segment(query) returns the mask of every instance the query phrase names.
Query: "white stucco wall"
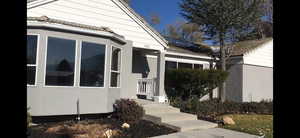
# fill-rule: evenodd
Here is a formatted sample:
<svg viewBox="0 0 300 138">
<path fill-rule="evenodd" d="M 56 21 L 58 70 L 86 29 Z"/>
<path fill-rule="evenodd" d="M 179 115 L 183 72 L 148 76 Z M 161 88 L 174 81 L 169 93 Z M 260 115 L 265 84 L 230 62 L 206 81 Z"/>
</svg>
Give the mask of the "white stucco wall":
<svg viewBox="0 0 300 138">
<path fill-rule="evenodd" d="M 269 67 L 273 67 L 273 40 L 271 40 L 264 44 L 260 47 L 244 55 L 243 60 L 244 60 L 244 64 L 249 64 L 253 65 Z"/>
<path fill-rule="evenodd" d="M 102 27 L 108 27 L 118 34 L 125 36 L 125 39 L 133 41 L 133 47 L 136 47 L 150 49 L 162 50 L 163 48 L 162 44 L 156 35 L 148 29 L 139 20 L 133 20 L 136 19 L 127 9 L 122 6 L 118 0 L 59 0 L 50 3 L 33 8 L 27 9 L 27 17 L 34 16 L 35 17 L 46 16 L 50 18 L 58 19 L 73 22 L 89 25 Z"/>
</svg>

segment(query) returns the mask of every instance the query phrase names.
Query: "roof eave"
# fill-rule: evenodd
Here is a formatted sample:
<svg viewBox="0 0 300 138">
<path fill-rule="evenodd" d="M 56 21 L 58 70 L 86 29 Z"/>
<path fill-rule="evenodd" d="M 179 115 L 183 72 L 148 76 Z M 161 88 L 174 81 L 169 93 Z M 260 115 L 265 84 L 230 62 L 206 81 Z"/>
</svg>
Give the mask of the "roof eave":
<svg viewBox="0 0 300 138">
<path fill-rule="evenodd" d="M 33 21 L 27 21 L 27 27 L 42 28 L 48 28 L 62 30 L 76 32 L 86 34 L 92 35 L 103 36 L 107 37 L 124 44 L 126 43 L 126 40 L 123 38 L 119 36 L 109 32 L 101 31 L 97 31 L 85 29 L 69 26 L 65 25 L 55 24 L 45 22 Z"/>
</svg>

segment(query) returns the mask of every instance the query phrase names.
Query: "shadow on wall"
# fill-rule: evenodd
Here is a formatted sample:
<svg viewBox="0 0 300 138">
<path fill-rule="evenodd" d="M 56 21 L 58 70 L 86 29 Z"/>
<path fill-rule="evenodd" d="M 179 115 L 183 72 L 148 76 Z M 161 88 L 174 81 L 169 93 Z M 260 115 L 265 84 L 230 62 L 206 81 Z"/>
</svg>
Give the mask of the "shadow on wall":
<svg viewBox="0 0 300 138">
<path fill-rule="evenodd" d="M 142 78 L 147 78 L 149 74 L 150 70 L 149 65 L 147 59 L 144 54 L 140 51 L 136 50 L 133 50 L 132 61 L 132 73 L 138 73 L 142 75 Z"/>
</svg>

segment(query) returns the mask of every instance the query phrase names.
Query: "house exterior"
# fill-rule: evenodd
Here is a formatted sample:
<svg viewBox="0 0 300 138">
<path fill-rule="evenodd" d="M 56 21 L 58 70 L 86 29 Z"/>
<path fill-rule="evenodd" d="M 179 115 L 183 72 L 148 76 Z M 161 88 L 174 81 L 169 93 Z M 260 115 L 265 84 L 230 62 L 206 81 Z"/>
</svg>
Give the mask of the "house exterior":
<svg viewBox="0 0 300 138">
<path fill-rule="evenodd" d="M 258 102 L 262 100 L 273 100 L 273 38 L 264 38 L 266 39 L 258 40 L 244 41 L 236 44 L 233 50 L 233 53 L 230 59 L 229 76 L 226 82 L 226 100 L 230 100 L 240 102 L 249 102 L 254 101 Z"/>
<path fill-rule="evenodd" d="M 117 99 L 124 98 L 137 99 L 140 95 L 158 102 L 165 102 L 167 99 L 164 88 L 164 74 L 166 68 L 191 68 L 198 69 L 209 68 L 212 60 L 206 53 L 197 53 L 168 44 L 168 41 L 157 32 L 149 25 L 125 3 L 121 0 L 27 0 L 27 105 L 32 116 L 72 115 L 75 114 L 88 114 L 109 113 L 113 111 L 113 104 Z"/>
</svg>

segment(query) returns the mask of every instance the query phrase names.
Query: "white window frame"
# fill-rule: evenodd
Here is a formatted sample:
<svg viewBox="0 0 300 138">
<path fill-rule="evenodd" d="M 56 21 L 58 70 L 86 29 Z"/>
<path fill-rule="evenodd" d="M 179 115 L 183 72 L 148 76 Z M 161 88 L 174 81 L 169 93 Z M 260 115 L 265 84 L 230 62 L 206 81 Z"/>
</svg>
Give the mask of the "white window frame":
<svg viewBox="0 0 300 138">
<path fill-rule="evenodd" d="M 87 89 L 91 88 L 96 89 L 101 88 L 105 88 L 106 84 L 106 77 L 107 77 L 106 73 L 107 61 L 107 55 L 108 45 L 101 43 L 89 40 L 80 40 L 79 43 L 80 48 L 79 49 L 80 53 L 80 57 L 78 57 L 79 63 L 79 67 L 78 69 L 79 71 L 78 75 L 79 73 L 78 79 L 79 83 L 78 81 L 78 86 L 76 87 Z M 104 82 L 102 87 L 86 86 L 80 86 L 80 77 L 81 67 L 81 63 L 82 47 L 82 42 L 94 43 L 96 44 L 103 45 L 105 48 L 105 54 L 104 59 L 105 57 L 104 62 L 105 60 L 104 65 Z"/>
<path fill-rule="evenodd" d="M 61 87 L 67 88 L 71 88 L 76 87 L 77 74 L 76 71 L 77 73 L 76 65 L 77 67 L 77 62 L 76 62 L 78 59 L 77 50 L 78 40 L 76 39 L 69 38 L 65 36 L 50 35 L 46 35 L 45 46 L 45 52 L 44 56 L 45 54 L 44 70 L 44 80 L 43 87 L 56 87 L 63 88 Z M 75 57 L 74 62 L 75 60 L 74 65 L 74 76 L 73 80 L 74 78 L 73 85 L 71 86 L 60 86 L 50 85 L 46 85 L 46 76 L 47 62 L 48 46 L 48 39 L 49 37 L 60 38 L 60 39 L 75 40 Z"/>
<path fill-rule="evenodd" d="M 111 62 L 109 69 L 110 67 L 109 82 L 109 88 L 120 88 L 121 86 L 121 81 L 122 83 L 121 79 L 121 75 L 122 71 L 121 73 L 122 67 L 122 54 L 123 56 L 122 51 L 123 51 L 122 48 L 115 46 L 112 45 L 111 47 L 110 60 L 110 64 Z M 120 60 L 119 67 L 120 65 L 119 70 L 119 71 L 112 70 L 112 66 L 111 68 L 112 62 L 112 57 L 113 59 L 112 55 L 113 51 L 113 47 L 119 49 L 120 49 Z M 111 79 L 112 81 L 111 76 L 112 73 L 118 73 L 119 75 L 119 79 L 120 83 L 119 81 L 119 86 L 115 87 L 111 86 Z"/>
<path fill-rule="evenodd" d="M 39 52 L 40 38 L 40 34 L 36 33 L 27 33 L 26 37 L 29 35 L 33 35 L 37 36 L 37 43 L 36 47 L 37 45 L 36 50 L 36 63 L 34 64 L 29 64 L 25 63 L 27 64 L 26 67 L 27 70 L 27 67 L 34 66 L 35 66 L 35 81 L 34 85 L 30 84 L 27 84 L 27 86 L 37 86 L 37 81 L 38 67 L 38 63 L 39 59 L 38 61 L 39 57 L 38 59 Z M 26 41 L 26 45 L 27 47 L 27 43 Z"/>
</svg>

